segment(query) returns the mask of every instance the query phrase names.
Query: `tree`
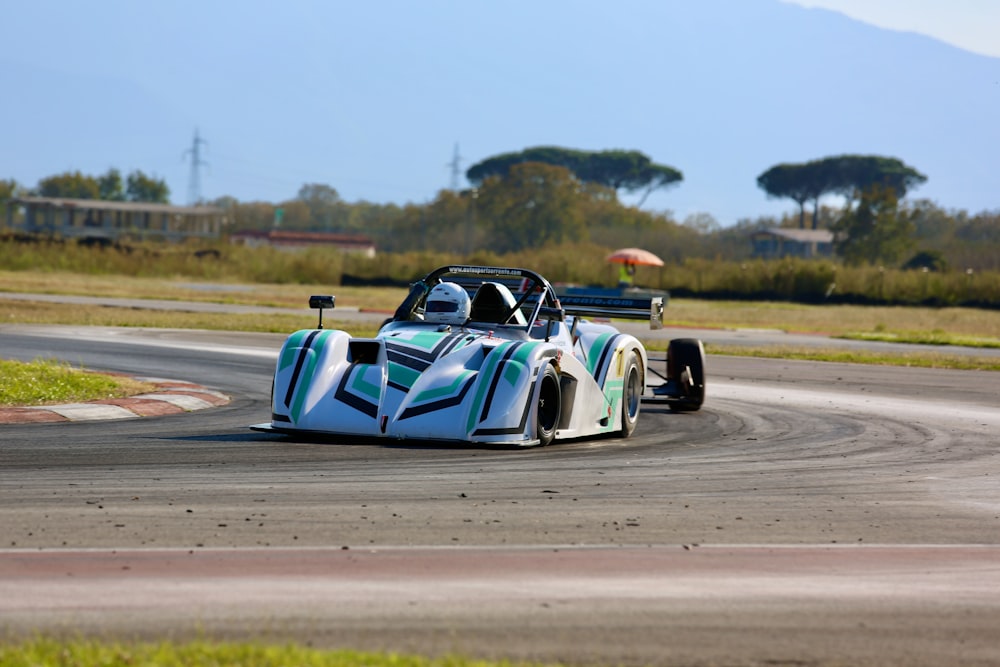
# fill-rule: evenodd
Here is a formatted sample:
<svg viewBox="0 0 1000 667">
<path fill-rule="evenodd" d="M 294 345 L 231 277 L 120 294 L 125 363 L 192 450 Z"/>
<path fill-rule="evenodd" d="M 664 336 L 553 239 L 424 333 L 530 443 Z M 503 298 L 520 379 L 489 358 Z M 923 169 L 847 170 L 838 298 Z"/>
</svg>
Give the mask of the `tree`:
<svg viewBox="0 0 1000 667">
<path fill-rule="evenodd" d="M 328 230 L 335 228 L 335 220 L 340 223 L 338 209 L 342 203 L 341 199 L 337 190 L 328 185 L 312 183 L 314 184 L 305 184 L 298 190 L 298 199 L 303 202 L 308 208 L 313 225 L 322 226 Z"/>
<path fill-rule="evenodd" d="M 723 228 L 711 214 L 702 212 L 689 215 L 681 222 L 684 227 L 695 231 L 700 235 L 706 235 L 717 232 Z"/>
<path fill-rule="evenodd" d="M 856 208 L 849 208 L 833 227 L 835 235 L 834 250 L 849 264 L 876 263 L 895 264 L 903 254 L 912 247 L 914 226 L 908 215 L 899 215 L 898 200 L 894 189 L 883 185 L 873 185 L 858 196 L 859 202 Z"/>
<path fill-rule="evenodd" d="M 123 180 L 120 171 L 114 168 L 110 168 L 103 176 L 98 177 L 99 194 L 99 198 L 103 200 L 116 201 L 125 201 L 125 196 Z"/>
<path fill-rule="evenodd" d="M 39 195 L 43 197 L 79 199 L 100 199 L 100 185 L 96 178 L 84 175 L 79 171 L 50 176 L 39 181 L 37 190 Z"/>
<path fill-rule="evenodd" d="M 458 192 L 448 189 L 441 189 L 433 201 L 425 205 L 407 205 L 397 216 L 390 213 L 393 224 L 392 229 L 383 231 L 384 240 L 379 246 L 394 250 L 414 250 L 457 254 L 470 252 L 486 244 L 485 232 L 475 214 L 477 192 L 469 190 Z M 367 220 L 372 227 L 379 226 L 377 220 Z M 387 211 L 381 211 L 380 217 L 385 220 Z M 370 209 L 367 216 L 373 216 L 375 211 Z"/>
<path fill-rule="evenodd" d="M 142 171 L 136 170 L 128 175 L 124 189 L 120 170 L 111 167 L 104 175 L 97 177 L 85 175 L 78 171 L 50 176 L 41 180 L 36 190 L 40 197 L 64 198 L 161 203 L 169 203 L 169 189 L 164 180 L 146 176 Z"/>
<path fill-rule="evenodd" d="M 795 164 L 777 164 L 758 176 L 757 181 L 759 187 L 766 191 L 769 197 L 778 198 L 790 198 L 799 205 L 799 227 L 805 229 L 805 203 L 817 198 L 817 184 L 812 181 L 812 175 L 805 165 Z"/>
<path fill-rule="evenodd" d="M 578 179 L 567 168 L 532 162 L 514 165 L 506 177 L 490 177 L 482 185 L 473 203 L 477 224 L 491 228 L 491 250 L 498 252 L 516 251 L 526 247 L 538 247 L 546 244 L 582 239 L 585 235 L 584 219 L 580 205 L 587 198 Z"/>
<path fill-rule="evenodd" d="M 16 180 L 12 179 L 7 180 L 3 179 L 0 179 L 0 202 L 4 202 L 9 199 L 20 196 L 21 192 L 21 189 Z"/>
<path fill-rule="evenodd" d="M 822 160 L 827 166 L 829 191 L 841 194 L 850 199 L 857 194 L 866 192 L 877 186 L 893 190 L 897 199 L 903 199 L 909 190 L 927 181 L 927 177 L 898 159 L 879 156 L 841 155 Z"/>
<path fill-rule="evenodd" d="M 141 170 L 135 170 L 128 175 L 127 179 L 125 196 L 128 201 L 135 202 L 160 203 L 165 204 L 169 203 L 169 189 L 164 180 L 146 176 Z"/>
<path fill-rule="evenodd" d="M 947 271 L 948 267 L 948 263 L 941 251 L 937 250 L 924 250 L 917 253 L 900 267 L 904 270 L 916 270 L 925 269 L 930 271 L 939 272 Z"/>
<path fill-rule="evenodd" d="M 236 198 L 229 195 L 224 195 L 208 202 L 208 205 L 220 208 L 227 210 L 231 210 L 238 206 L 239 202 Z"/>
<path fill-rule="evenodd" d="M 643 169 L 641 178 L 636 189 L 643 187 L 642 183 L 644 183 L 645 189 L 642 196 L 636 206 L 641 207 L 650 194 L 657 189 L 668 187 L 681 181 L 683 177 L 681 172 L 669 166 L 663 165 L 650 164 Z"/>
<path fill-rule="evenodd" d="M 466 175 L 472 185 L 478 186 L 491 176 L 506 177 L 515 165 L 533 162 L 561 167 L 569 171 L 582 182 L 596 184 L 616 192 L 620 190 L 630 193 L 642 191 L 643 195 L 638 205 L 642 205 L 649 194 L 655 190 L 680 182 L 683 178 L 682 173 L 672 167 L 653 163 L 649 157 L 638 151 L 613 150 L 592 152 L 548 146 L 529 148 L 519 152 L 501 154 L 482 161 L 468 168 Z"/>
<path fill-rule="evenodd" d="M 805 228 L 805 202 L 813 202 L 812 228 L 817 229 L 820 207 L 819 201 L 824 195 L 835 194 L 843 195 L 850 205 L 857 193 L 866 192 L 877 186 L 894 190 L 897 199 L 902 199 L 910 189 L 927 181 L 925 176 L 897 159 L 878 156 L 842 155 L 801 163 L 776 165 L 758 176 L 757 183 L 771 197 L 790 198 L 799 205 L 799 227 Z"/>
</svg>

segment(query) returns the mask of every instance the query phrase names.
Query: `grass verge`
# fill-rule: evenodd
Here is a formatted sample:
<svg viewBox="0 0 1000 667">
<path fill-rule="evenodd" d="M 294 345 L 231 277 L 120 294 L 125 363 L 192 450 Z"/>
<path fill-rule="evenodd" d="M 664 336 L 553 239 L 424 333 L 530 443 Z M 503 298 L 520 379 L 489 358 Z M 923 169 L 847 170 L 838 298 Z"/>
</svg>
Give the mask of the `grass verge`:
<svg viewBox="0 0 1000 667">
<path fill-rule="evenodd" d="M 154 390 L 153 385 L 130 378 L 86 371 L 56 360 L 39 359 L 32 362 L 9 361 L 0 359 L 0 406 L 44 405 L 126 397 Z"/>
<path fill-rule="evenodd" d="M 950 336 L 992 339 L 1000 343 L 1000 310 L 949 307 L 941 308 L 889 306 L 813 305 L 784 302 L 714 301 L 672 297 L 665 313 L 668 324 L 675 326 L 736 328 L 769 328 L 792 332 L 809 332 L 834 336 L 864 334 L 904 335 L 908 332 L 941 332 Z M 0 271 L 0 292 L 16 292 L 179 300 L 248 305 L 305 308 L 311 294 L 336 294 L 338 305 L 393 311 L 407 293 L 404 288 L 255 283 L 197 282 L 193 279 L 107 276 L 68 272 Z M 6 304 L 0 304 L 0 321 L 11 321 L 6 314 Z M 77 306 L 59 306 L 71 313 Z"/>
<path fill-rule="evenodd" d="M 886 353 L 874 351 L 825 348 L 778 346 L 758 347 L 731 345 L 706 344 L 706 354 L 767 358 L 878 365 L 887 366 L 989 371 L 1000 371 L 1000 358 L 942 354 L 931 351 L 920 351 L 900 353 Z"/>
<path fill-rule="evenodd" d="M 213 667 L 243 665 L 258 667 L 478 667 L 529 667 L 529 663 L 494 662 L 453 657 L 434 658 L 388 653 L 366 653 L 343 650 L 323 650 L 288 644 L 277 646 L 258 644 L 194 642 L 180 644 L 170 643 L 122 643 L 81 640 L 62 642 L 47 638 L 39 638 L 19 643 L 0 644 L 0 663 L 8 667 L 123 667 L 127 666 L 186 667 Z"/>
<path fill-rule="evenodd" d="M 127 276 L 104 276 L 63 272 L 0 271 L 0 298 L 3 292 L 100 297 L 171 300 L 275 307 L 306 308 L 311 294 L 334 294 L 337 298 L 337 305 L 386 310 L 395 310 L 408 291 L 403 288 L 288 284 L 203 282 L 182 278 L 170 279 Z"/>
<path fill-rule="evenodd" d="M 1000 348 L 1000 338 L 990 337 L 954 335 L 943 331 L 938 330 L 929 332 L 915 331 L 891 332 L 858 332 L 841 335 L 836 337 L 852 340 L 915 344 L 924 345 L 949 345 L 954 346 L 995 349 Z"/>
<path fill-rule="evenodd" d="M 47 324 L 144 328 L 195 329 L 289 334 L 297 330 L 316 326 L 317 316 L 313 311 L 302 315 L 288 314 L 228 314 L 224 313 L 150 310 L 104 306 L 78 305 L 70 306 L 41 302 L 4 300 L 0 293 L 0 324 Z M 339 321 L 329 313 L 324 316 L 324 327 L 348 330 L 357 336 L 373 336 L 377 328 L 357 322 Z"/>
</svg>

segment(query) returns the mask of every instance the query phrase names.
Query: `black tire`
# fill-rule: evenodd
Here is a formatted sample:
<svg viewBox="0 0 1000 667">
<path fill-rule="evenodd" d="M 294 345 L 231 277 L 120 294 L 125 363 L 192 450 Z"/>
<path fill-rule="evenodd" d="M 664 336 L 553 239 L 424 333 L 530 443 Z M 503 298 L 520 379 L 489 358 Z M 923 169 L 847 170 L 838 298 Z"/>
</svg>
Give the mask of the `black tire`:
<svg viewBox="0 0 1000 667">
<path fill-rule="evenodd" d="M 702 342 L 697 339 L 675 339 L 670 341 L 668 348 L 667 367 L 667 374 L 669 379 L 677 381 L 686 391 L 685 395 L 669 403 L 671 409 L 679 412 L 699 410 L 704 401 L 705 393 L 705 354 Z M 690 383 L 680 383 L 681 375 L 686 369 L 690 369 Z"/>
<path fill-rule="evenodd" d="M 621 436 L 626 438 L 631 436 L 635 429 L 638 421 L 644 384 L 643 372 L 635 350 L 629 350 L 623 378 L 622 403 L 621 407 L 622 413 L 622 423 Z"/>
<path fill-rule="evenodd" d="M 561 415 L 561 391 L 559 377 L 552 365 L 547 364 L 539 382 L 539 389 L 536 407 L 536 433 L 540 446 L 546 446 L 554 440 Z"/>
</svg>

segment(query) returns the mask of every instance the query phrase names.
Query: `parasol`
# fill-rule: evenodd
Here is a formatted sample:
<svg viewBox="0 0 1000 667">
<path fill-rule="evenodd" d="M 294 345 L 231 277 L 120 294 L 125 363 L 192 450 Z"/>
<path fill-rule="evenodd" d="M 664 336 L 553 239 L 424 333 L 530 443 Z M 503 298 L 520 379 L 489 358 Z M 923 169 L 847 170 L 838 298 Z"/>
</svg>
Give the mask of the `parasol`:
<svg viewBox="0 0 1000 667">
<path fill-rule="evenodd" d="M 662 260 L 651 252 L 637 248 L 623 248 L 616 251 L 606 257 L 606 261 L 614 263 L 620 263 L 630 265 L 638 265 L 663 266 L 664 264 Z"/>
</svg>

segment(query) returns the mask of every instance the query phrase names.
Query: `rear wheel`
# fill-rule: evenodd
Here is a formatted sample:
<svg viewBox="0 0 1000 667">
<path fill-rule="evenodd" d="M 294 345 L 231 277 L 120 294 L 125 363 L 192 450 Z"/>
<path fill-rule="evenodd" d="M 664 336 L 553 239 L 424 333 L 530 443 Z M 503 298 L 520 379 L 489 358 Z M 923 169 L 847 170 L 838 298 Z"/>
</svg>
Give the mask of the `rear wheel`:
<svg viewBox="0 0 1000 667">
<path fill-rule="evenodd" d="M 668 348 L 667 371 L 668 378 L 677 382 L 683 391 L 683 395 L 669 404 L 671 409 L 675 411 L 694 411 L 699 410 L 704 401 L 705 393 L 705 359 L 703 343 L 697 339 L 675 339 L 670 341 Z"/>
<path fill-rule="evenodd" d="M 558 375 L 551 364 L 547 364 L 544 373 L 541 378 L 536 407 L 536 434 L 540 444 L 544 446 L 549 444 L 554 440 L 561 412 L 561 393 Z"/>
<path fill-rule="evenodd" d="M 622 408 L 622 425 L 621 434 L 623 438 L 631 436 L 637 425 L 641 402 L 641 397 L 643 390 L 643 374 L 635 351 L 631 350 L 628 354 L 623 379 Z"/>
</svg>

